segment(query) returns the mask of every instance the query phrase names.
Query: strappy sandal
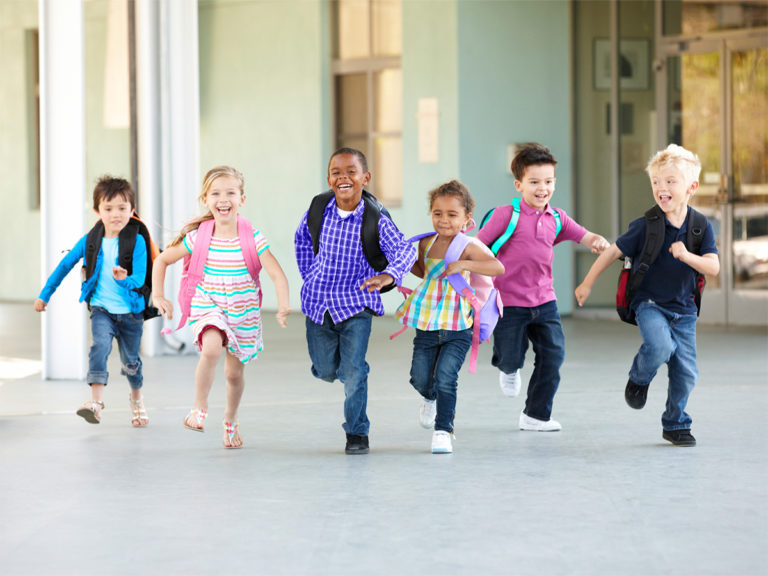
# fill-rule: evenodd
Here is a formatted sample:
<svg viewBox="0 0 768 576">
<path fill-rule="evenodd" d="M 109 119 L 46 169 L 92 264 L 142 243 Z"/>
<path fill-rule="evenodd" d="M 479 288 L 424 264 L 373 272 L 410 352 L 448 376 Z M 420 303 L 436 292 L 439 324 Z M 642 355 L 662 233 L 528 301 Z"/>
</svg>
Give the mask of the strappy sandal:
<svg viewBox="0 0 768 576">
<path fill-rule="evenodd" d="M 77 415 L 82 417 L 88 422 L 94 424 L 99 424 L 101 419 L 101 412 L 104 408 L 104 403 L 101 401 L 86 401 L 76 412 Z"/>
<path fill-rule="evenodd" d="M 207 416 L 207 410 L 197 409 L 191 409 L 184 419 L 184 426 L 188 429 L 200 432 L 204 432 L 204 426 L 205 420 Z M 194 422 L 196 422 L 197 426 L 190 425 L 190 420 L 194 417 Z"/>
<path fill-rule="evenodd" d="M 132 414 L 131 422 L 134 427 L 143 427 L 148 426 L 149 420 L 143 401 L 143 396 L 134 401 L 129 394 L 129 398 Z"/>
<path fill-rule="evenodd" d="M 223 420 L 224 436 L 223 446 L 228 449 L 238 449 L 242 447 L 242 439 L 239 434 L 239 422 L 237 421 L 232 423 L 224 421 Z M 240 438 L 240 445 L 234 445 L 234 438 L 236 437 Z"/>
</svg>

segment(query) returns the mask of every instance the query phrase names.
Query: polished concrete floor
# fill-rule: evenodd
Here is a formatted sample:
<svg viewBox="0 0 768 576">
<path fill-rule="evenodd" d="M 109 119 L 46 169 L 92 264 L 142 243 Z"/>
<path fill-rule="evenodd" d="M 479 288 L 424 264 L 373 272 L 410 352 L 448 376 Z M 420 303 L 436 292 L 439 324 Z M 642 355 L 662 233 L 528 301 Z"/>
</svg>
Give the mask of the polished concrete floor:
<svg viewBox="0 0 768 576">
<path fill-rule="evenodd" d="M 285 331 L 267 318 L 263 356 L 246 369 L 247 385 L 240 416 L 245 449 L 231 452 L 221 448 L 222 379 L 214 384 L 208 430 L 203 435 L 185 430 L 180 423 L 191 402 L 196 359 L 192 354 L 145 358 L 145 395 L 151 421 L 146 430 L 130 428 L 126 382 L 113 362 L 102 425 L 88 425 L 73 412 L 89 396 L 85 383 L 40 379 L 39 319 L 28 305 L 0 304 L 0 575 L 132 574 L 311 575 L 768 575 L 768 337 L 765 331 L 699 327 L 700 380 L 689 405 L 699 446 L 677 449 L 661 439 L 660 417 L 665 401 L 665 369 L 653 381 L 646 409 L 633 412 L 622 401 L 626 374 L 639 340 L 636 329 L 615 321 L 566 319 L 567 357 L 553 415 L 564 425 L 561 433 L 520 432 L 516 426 L 523 399 L 502 397 L 484 344 L 477 375 L 461 374 L 453 455 L 431 455 L 430 432 L 417 426 L 418 397 L 408 384 L 410 336 L 387 341 L 396 326 L 390 318 L 375 320 L 370 352 L 371 454 L 351 457 L 343 455 L 342 386 L 311 378 L 301 316 L 294 315 Z"/>
</svg>

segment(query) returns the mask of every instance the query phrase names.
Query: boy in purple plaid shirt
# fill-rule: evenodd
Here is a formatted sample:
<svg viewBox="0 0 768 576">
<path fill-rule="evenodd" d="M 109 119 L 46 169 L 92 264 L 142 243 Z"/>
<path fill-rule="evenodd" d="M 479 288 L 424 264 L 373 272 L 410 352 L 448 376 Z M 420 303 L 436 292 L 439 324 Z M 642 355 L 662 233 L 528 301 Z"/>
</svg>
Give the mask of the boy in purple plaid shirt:
<svg viewBox="0 0 768 576">
<path fill-rule="evenodd" d="M 364 154 L 352 148 L 341 148 L 332 155 L 329 163 L 327 180 L 333 195 L 325 207 L 319 234 L 318 251 L 315 255 L 306 211 L 295 233 L 295 248 L 298 267 L 303 280 L 301 291 L 301 308 L 306 317 L 306 332 L 312 375 L 332 383 L 337 377 L 345 386 L 344 425 L 347 440 L 345 450 L 346 454 L 368 454 L 369 421 L 366 414 L 368 364 L 365 360 L 373 315 L 381 316 L 385 313 L 379 290 L 394 283 L 399 284 L 412 267 L 416 257 L 415 247 L 407 241 L 385 212 L 381 213 L 378 224 L 379 246 L 388 263 L 379 273 L 372 268 L 365 256 L 361 239 L 361 229 L 364 211 L 371 209 L 361 196 L 371 177 Z"/>
</svg>

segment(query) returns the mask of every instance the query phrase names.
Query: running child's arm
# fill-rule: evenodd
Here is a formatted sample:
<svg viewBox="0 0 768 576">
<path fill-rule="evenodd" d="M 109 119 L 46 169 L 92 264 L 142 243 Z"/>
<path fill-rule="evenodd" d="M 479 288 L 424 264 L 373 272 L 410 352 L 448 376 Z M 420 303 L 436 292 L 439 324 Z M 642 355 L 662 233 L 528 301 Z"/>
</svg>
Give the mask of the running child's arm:
<svg viewBox="0 0 768 576">
<path fill-rule="evenodd" d="M 720 265 L 717 254 L 711 253 L 700 255 L 693 254 L 687 250 L 685 243 L 681 241 L 677 241 L 670 246 L 669 251 L 675 258 L 688 265 L 701 274 L 711 276 L 715 276 L 719 275 Z"/>
<path fill-rule="evenodd" d="M 603 236 L 593 233 L 588 231 L 580 241 L 579 243 L 589 248 L 592 253 L 598 254 L 609 248 L 610 244 Z"/>
<path fill-rule="evenodd" d="M 62 259 L 49 277 L 38 297 L 33 304 L 34 311 L 40 312 L 45 311 L 47 304 L 55 291 L 63 280 L 77 263 L 84 257 L 85 253 L 86 236 L 83 236 L 75 245 Z"/>
<path fill-rule="evenodd" d="M 278 309 L 276 317 L 279 324 L 284 328 L 287 324 L 286 320 L 291 311 L 289 304 L 289 286 L 287 278 L 277 260 L 269 249 L 265 249 L 259 256 L 262 266 L 267 272 L 275 287 L 278 303 Z"/>
<path fill-rule="evenodd" d="M 168 319 L 172 319 L 173 307 L 170 301 L 164 298 L 164 284 L 166 269 L 168 266 L 178 261 L 189 253 L 183 242 L 172 246 L 168 247 L 157 257 L 153 263 L 152 286 L 152 300 L 155 307 L 157 307 L 160 314 Z"/>
<path fill-rule="evenodd" d="M 602 251 L 600 255 L 593 264 L 582 282 L 574 291 L 579 307 L 585 303 L 589 296 L 594 283 L 601 274 L 617 260 L 623 257 L 622 253 L 615 242 Z"/>
<path fill-rule="evenodd" d="M 420 239 L 418 246 L 418 253 L 417 258 L 413 265 L 411 269 L 411 273 L 420 278 L 424 278 L 425 271 L 425 267 L 424 263 L 426 246 L 427 246 L 431 238 L 432 237 L 428 237 Z"/>
<path fill-rule="evenodd" d="M 450 263 L 446 268 L 444 274 L 445 276 L 466 271 L 487 276 L 498 276 L 504 273 L 505 269 L 504 265 L 494 257 L 492 252 L 478 241 L 477 243 L 471 242 L 467 245 L 459 260 Z"/>
</svg>

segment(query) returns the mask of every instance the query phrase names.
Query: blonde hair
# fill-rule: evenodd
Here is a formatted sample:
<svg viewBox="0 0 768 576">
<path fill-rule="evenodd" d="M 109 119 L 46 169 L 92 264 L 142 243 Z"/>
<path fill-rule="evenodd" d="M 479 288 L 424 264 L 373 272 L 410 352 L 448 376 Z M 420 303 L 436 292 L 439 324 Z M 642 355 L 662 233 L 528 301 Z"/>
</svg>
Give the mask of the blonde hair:
<svg viewBox="0 0 768 576">
<path fill-rule="evenodd" d="M 698 182 L 701 169 L 701 163 L 697 155 L 681 146 L 674 144 L 670 144 L 667 148 L 659 151 L 651 157 L 645 170 L 650 176 L 667 166 L 673 166 L 681 171 L 686 180 L 687 185 Z"/>
<path fill-rule="evenodd" d="M 214 181 L 221 177 L 233 177 L 237 182 L 242 196 L 245 194 L 244 187 L 244 179 L 243 174 L 233 167 L 223 165 L 212 168 L 208 171 L 203 179 L 201 194 L 198 197 L 198 201 L 204 208 L 207 195 Z M 200 216 L 192 220 L 183 227 L 179 234 L 169 245 L 169 247 L 174 246 L 182 242 L 185 236 L 190 232 L 199 228 L 200 224 L 207 220 L 213 219 L 213 215 L 210 210 L 205 209 L 205 212 Z"/>
</svg>

